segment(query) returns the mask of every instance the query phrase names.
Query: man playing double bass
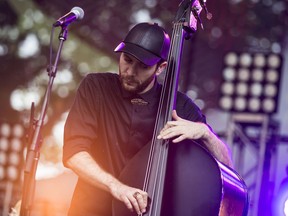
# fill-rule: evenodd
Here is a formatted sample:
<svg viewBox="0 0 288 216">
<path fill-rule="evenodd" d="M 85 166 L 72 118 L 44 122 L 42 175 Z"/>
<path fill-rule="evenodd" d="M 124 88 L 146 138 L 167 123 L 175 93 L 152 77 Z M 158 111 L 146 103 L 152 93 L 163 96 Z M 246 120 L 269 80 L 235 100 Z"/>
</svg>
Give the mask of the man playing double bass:
<svg viewBox="0 0 288 216">
<path fill-rule="evenodd" d="M 149 194 L 141 189 L 129 186 L 117 179 L 119 174 L 132 157 L 144 147 L 152 138 L 162 86 L 157 81 L 157 76 L 165 69 L 170 43 L 169 37 L 163 28 L 156 24 L 146 23 L 140 23 L 133 27 L 122 42 L 116 47 L 115 52 L 120 53 L 119 68 L 119 74 L 113 73 L 91 73 L 82 80 L 65 124 L 63 159 L 64 165 L 73 170 L 79 176 L 72 200 L 69 212 L 69 216 L 101 216 L 112 216 L 111 207 L 112 199 L 116 199 L 123 203 L 129 209 L 139 214 L 144 213 L 147 209 Z M 161 139 L 171 139 L 171 145 L 176 145 L 187 139 L 201 141 L 202 145 L 219 161 L 228 166 L 232 166 L 228 148 L 213 132 L 206 122 L 205 117 L 197 106 L 185 95 L 178 91 L 176 109 L 172 113 L 173 122 L 169 120 L 157 138 Z"/>
</svg>

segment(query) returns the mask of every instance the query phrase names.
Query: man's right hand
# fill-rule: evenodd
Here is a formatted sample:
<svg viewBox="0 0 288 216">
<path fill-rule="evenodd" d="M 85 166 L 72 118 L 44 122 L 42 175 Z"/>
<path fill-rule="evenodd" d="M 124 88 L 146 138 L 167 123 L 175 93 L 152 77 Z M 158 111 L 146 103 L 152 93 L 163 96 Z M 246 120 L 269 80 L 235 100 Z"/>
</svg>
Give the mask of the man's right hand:
<svg viewBox="0 0 288 216">
<path fill-rule="evenodd" d="M 146 210 L 148 202 L 148 193 L 137 188 L 127 186 L 119 181 L 112 175 L 104 170 L 99 165 L 91 156 L 88 152 L 84 151 L 83 152 L 79 152 L 72 156 L 67 162 L 67 166 L 73 170 L 77 175 L 88 183 L 96 187 L 102 188 L 104 190 L 110 192 L 115 199 L 119 200 L 125 204 L 129 210 L 133 211 L 134 210 L 139 214 L 144 213 Z"/>
<path fill-rule="evenodd" d="M 118 181 L 111 183 L 109 187 L 111 191 L 112 196 L 117 199 L 124 203 L 129 210 L 131 211 L 135 210 L 137 213 L 139 215 L 146 212 L 146 210 L 148 203 L 148 193 L 139 189 L 131 187 L 128 186 Z"/>
</svg>

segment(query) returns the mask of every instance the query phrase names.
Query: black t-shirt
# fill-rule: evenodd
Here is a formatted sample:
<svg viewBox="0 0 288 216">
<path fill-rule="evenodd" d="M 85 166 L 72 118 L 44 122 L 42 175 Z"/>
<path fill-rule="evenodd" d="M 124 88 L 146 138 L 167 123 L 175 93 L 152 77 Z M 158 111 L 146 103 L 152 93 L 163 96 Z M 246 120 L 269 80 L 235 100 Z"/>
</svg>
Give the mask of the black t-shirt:
<svg viewBox="0 0 288 216">
<path fill-rule="evenodd" d="M 82 81 L 77 92 L 74 103 L 70 111 L 65 125 L 63 157 L 63 163 L 74 154 L 81 151 L 88 151 L 98 163 L 108 172 L 117 177 L 127 162 L 146 144 L 152 139 L 154 127 L 162 86 L 156 82 L 151 90 L 141 95 L 133 94 L 122 89 L 118 75 L 113 73 L 93 73 L 86 76 Z M 100 189 L 93 187 L 79 179 L 72 200 L 70 211 L 71 215 L 87 215 L 111 215 L 111 195 Z M 197 122 L 202 122 L 206 123 L 205 117 L 194 103 L 184 94 L 177 92 L 177 98 L 176 109 L 179 116 L 185 119 Z"/>
</svg>

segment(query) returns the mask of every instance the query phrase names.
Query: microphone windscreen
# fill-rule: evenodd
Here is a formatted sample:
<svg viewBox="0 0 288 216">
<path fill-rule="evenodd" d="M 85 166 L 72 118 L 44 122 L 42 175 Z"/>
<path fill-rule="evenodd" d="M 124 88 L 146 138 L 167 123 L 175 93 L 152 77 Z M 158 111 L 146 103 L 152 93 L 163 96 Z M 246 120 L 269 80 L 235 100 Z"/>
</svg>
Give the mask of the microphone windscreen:
<svg viewBox="0 0 288 216">
<path fill-rule="evenodd" d="M 78 7 L 73 7 L 71 10 L 72 13 L 74 13 L 77 19 L 78 20 L 82 20 L 84 16 L 84 10 L 82 8 Z"/>
</svg>

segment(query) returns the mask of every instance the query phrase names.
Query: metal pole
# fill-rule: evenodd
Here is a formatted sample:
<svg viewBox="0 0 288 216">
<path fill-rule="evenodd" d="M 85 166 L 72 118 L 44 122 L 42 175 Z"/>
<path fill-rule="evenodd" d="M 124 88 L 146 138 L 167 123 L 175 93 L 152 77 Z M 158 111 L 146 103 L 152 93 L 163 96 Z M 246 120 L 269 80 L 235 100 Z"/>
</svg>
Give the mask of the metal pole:
<svg viewBox="0 0 288 216">
<path fill-rule="evenodd" d="M 258 209 L 260 196 L 262 181 L 263 169 L 265 160 L 266 144 L 267 133 L 268 131 L 269 120 L 267 115 L 263 115 L 263 119 L 262 124 L 260 137 L 259 148 L 259 158 L 257 171 L 256 184 L 254 199 L 254 202 L 253 215 L 258 216 Z"/>
<path fill-rule="evenodd" d="M 4 207 L 3 208 L 2 215 L 5 216 L 9 214 L 10 203 L 11 203 L 13 191 L 13 183 L 11 181 L 7 181 L 5 187 L 4 206 L 3 204 Z"/>
</svg>

